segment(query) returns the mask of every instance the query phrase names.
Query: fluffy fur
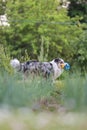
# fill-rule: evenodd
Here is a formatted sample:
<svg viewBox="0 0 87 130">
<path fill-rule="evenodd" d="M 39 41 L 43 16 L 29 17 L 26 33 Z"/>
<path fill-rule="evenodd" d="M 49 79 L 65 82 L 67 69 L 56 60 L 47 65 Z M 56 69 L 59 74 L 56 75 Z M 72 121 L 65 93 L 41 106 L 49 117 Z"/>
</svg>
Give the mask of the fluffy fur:
<svg viewBox="0 0 87 130">
<path fill-rule="evenodd" d="M 55 59 L 49 62 L 40 62 L 33 60 L 35 61 L 29 61 L 22 63 L 20 63 L 18 59 L 14 59 L 10 61 L 11 66 L 18 71 L 24 72 L 23 73 L 25 76 L 27 74 L 29 76 L 34 75 L 32 76 L 37 75 L 38 75 L 48 78 L 51 74 L 53 78 L 53 80 L 54 80 L 60 76 L 62 74 L 65 64 L 64 60 L 60 58 L 56 58 L 58 59 Z"/>
</svg>

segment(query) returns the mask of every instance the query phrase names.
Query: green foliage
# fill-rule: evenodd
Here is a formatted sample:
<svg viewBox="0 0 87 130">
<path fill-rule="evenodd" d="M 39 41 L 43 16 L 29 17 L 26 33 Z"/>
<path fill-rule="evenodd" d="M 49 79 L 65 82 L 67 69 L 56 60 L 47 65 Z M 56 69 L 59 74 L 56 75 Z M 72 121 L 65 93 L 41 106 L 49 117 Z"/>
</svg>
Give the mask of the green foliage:
<svg viewBox="0 0 87 130">
<path fill-rule="evenodd" d="M 61 89 L 63 90 L 62 93 L 63 91 L 62 99 L 64 106 L 69 110 L 82 110 L 86 109 L 87 105 L 87 83 L 86 85 L 87 81 L 87 75 L 86 73 L 85 77 L 81 77 L 79 73 L 76 74 L 76 72 L 74 75 L 68 76 L 64 82 L 64 87 Z"/>
<path fill-rule="evenodd" d="M 25 50 L 24 54 L 25 55 L 20 58 L 20 62 L 25 62 L 30 60 L 30 58 L 28 54 L 27 50 Z"/>
<path fill-rule="evenodd" d="M 58 105 L 61 106 L 61 105 L 68 110 L 82 110 L 82 111 L 87 108 L 87 83 L 87 75 L 86 73 L 85 77 L 81 77 L 79 73 L 72 75 L 67 75 L 65 78 L 65 79 L 55 82 L 55 84 L 54 85 L 50 79 L 47 80 L 40 77 L 33 78 L 33 80 L 30 76 L 27 80 L 24 81 L 22 78 L 21 74 L 18 74 L 18 73 L 13 76 L 12 75 L 8 75 L 8 73 L 3 73 L 3 75 L 0 75 L 0 104 L 4 105 L 3 104 L 15 107 L 32 107 L 37 110 L 40 110 L 41 105 L 46 104 L 44 103 L 49 102 L 48 108 L 50 111 L 50 103 L 52 106 L 55 102 L 56 106 Z M 52 109 L 54 110 L 56 109 L 55 104 Z M 40 104 L 41 103 L 43 104 Z"/>
<path fill-rule="evenodd" d="M 80 16 L 81 18 L 80 22 L 81 21 L 82 22 L 86 22 L 87 24 L 87 2 L 84 0 L 68 0 L 71 2 L 69 6 L 68 15 L 71 17 Z"/>
<path fill-rule="evenodd" d="M 87 60 L 87 31 L 84 31 L 84 32 L 81 36 L 77 44 L 77 49 L 78 47 L 77 54 L 75 55 L 78 61 L 78 66 L 81 66 L 81 70 L 84 71 L 86 71 L 87 69 L 87 64 L 86 66 Z"/>
<path fill-rule="evenodd" d="M 87 65 L 83 63 L 87 61 L 86 54 L 86 33 L 87 27 L 85 23 L 83 25 L 80 21 L 82 20 L 82 16 L 79 16 L 78 14 L 71 18 L 68 16 L 69 10 L 68 10 L 64 8 L 59 8 L 59 2 L 56 0 L 43 0 L 45 1 L 40 0 L 36 1 L 30 0 L 12 0 L 5 2 L 6 6 L 5 10 L 7 15 L 8 21 L 10 25 L 9 27 L 5 27 L 1 26 L 0 29 L 0 43 L 4 46 L 9 49 L 11 57 L 15 58 L 16 57 L 22 61 L 28 60 L 31 59 L 38 59 L 41 61 L 46 61 L 51 60 L 57 57 L 62 57 L 65 61 L 69 62 L 72 67 L 70 68 L 81 68 L 81 70 L 85 69 Z M 84 4 L 80 2 L 81 6 Z M 84 40 L 82 40 L 82 37 L 84 37 Z M 75 11 L 73 10 L 72 14 Z M 27 51 L 27 55 L 25 54 Z"/>
<path fill-rule="evenodd" d="M 0 47 L 0 69 L 1 71 L 0 72 L 6 71 L 10 73 L 12 72 L 10 65 L 10 55 L 6 49 L 7 48 L 4 48 L 1 44 Z"/>
<path fill-rule="evenodd" d="M 10 47 L 12 51 L 12 55 L 15 56 L 17 55 L 17 57 L 20 56 L 24 55 L 24 51 L 26 48 L 31 59 L 32 58 L 38 58 L 38 55 L 40 55 L 40 51 L 42 42 L 42 38 L 43 36 L 44 46 L 44 54 L 47 54 L 47 59 L 51 59 L 55 57 L 64 57 L 65 53 L 66 55 L 68 54 L 69 55 L 68 49 L 71 47 L 69 42 L 71 39 L 75 40 L 77 36 L 81 33 L 81 28 L 76 27 L 78 26 L 68 25 L 68 23 L 72 23 L 71 19 L 67 16 L 67 11 L 64 9 L 57 10 L 58 2 L 59 1 L 50 0 L 52 1 L 41 1 L 41 0 L 37 2 L 32 0 L 31 1 L 25 0 L 27 1 L 21 1 L 17 0 L 15 1 L 8 1 L 7 6 L 7 15 L 9 20 L 11 31 L 10 35 L 9 36 L 10 41 L 11 42 L 7 43 Z M 47 51 L 48 47 L 50 49 Z M 74 33 L 73 34 L 73 35 L 70 34 Z M 49 4 L 46 3 L 48 2 Z M 9 11 L 8 9 L 9 7 Z"/>
<path fill-rule="evenodd" d="M 87 31 L 85 30 L 79 37 L 78 35 L 79 39 L 76 39 L 76 43 L 72 40 L 70 44 L 71 44 L 72 48 L 71 53 L 71 58 L 68 57 L 68 58 L 71 63 L 71 64 L 72 68 L 71 66 L 72 72 L 74 70 L 75 71 L 79 70 L 83 73 L 87 71 L 87 65 L 86 67 L 87 59 L 87 50 L 86 52 L 87 48 L 87 41 L 86 34 L 87 36 Z"/>
<path fill-rule="evenodd" d="M 40 53 L 38 57 L 39 61 L 43 61 L 41 62 L 46 61 L 47 61 L 48 57 L 49 47 L 50 42 L 49 44 L 49 38 L 46 38 L 42 36 L 41 40 L 42 38 L 41 42 L 41 46 Z M 44 45 L 46 42 L 46 51 Z"/>
<path fill-rule="evenodd" d="M 33 79 L 30 77 L 28 77 L 30 78 L 24 81 L 22 78 L 21 74 L 18 74 L 18 73 L 13 76 L 12 75 L 8 75 L 8 73 L 4 73 L 2 77 L 2 75 L 0 75 L 0 102 L 1 104 L 5 104 L 16 107 L 25 107 L 30 106 L 30 107 L 36 103 L 37 102 L 38 102 L 43 99 L 49 99 L 51 96 L 51 94 L 54 89 L 53 85 L 52 85 L 50 80 L 48 80 L 37 77 Z"/>
<path fill-rule="evenodd" d="M 6 0 L 4 1 L 5 0 L 0 0 L 0 15 L 4 15 L 5 14 L 6 4 Z"/>
</svg>

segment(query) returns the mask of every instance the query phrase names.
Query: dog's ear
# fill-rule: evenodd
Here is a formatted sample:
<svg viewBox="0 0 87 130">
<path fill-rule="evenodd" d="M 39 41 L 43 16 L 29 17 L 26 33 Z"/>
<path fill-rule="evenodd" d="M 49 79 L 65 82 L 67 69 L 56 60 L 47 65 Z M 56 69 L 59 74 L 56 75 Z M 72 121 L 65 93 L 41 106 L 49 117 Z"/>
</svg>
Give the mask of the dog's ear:
<svg viewBox="0 0 87 130">
<path fill-rule="evenodd" d="M 60 60 L 60 58 L 56 58 L 55 60 L 54 58 L 54 62 L 58 63 Z"/>
</svg>

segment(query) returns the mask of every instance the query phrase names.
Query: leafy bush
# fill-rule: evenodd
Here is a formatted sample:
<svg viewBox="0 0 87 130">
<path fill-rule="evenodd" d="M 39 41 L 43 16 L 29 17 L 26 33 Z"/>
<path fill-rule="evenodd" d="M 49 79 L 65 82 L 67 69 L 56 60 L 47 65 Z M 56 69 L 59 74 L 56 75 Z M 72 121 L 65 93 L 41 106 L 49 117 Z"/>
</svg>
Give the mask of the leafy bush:
<svg viewBox="0 0 87 130">
<path fill-rule="evenodd" d="M 10 55 L 6 49 L 7 48 L 4 48 L 1 44 L 0 46 L 0 72 L 7 71 L 7 72 L 11 72 L 12 70 L 10 64 Z"/>
</svg>

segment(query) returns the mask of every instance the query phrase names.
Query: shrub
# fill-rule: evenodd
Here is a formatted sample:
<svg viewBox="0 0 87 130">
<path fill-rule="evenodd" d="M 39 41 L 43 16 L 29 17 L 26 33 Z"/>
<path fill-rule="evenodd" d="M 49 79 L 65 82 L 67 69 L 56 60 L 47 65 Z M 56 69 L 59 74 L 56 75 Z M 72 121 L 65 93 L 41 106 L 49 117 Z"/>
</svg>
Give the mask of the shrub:
<svg viewBox="0 0 87 130">
<path fill-rule="evenodd" d="M 4 70 L 8 72 L 12 72 L 12 70 L 10 66 L 10 54 L 8 52 L 6 48 L 4 48 L 1 44 L 0 47 L 0 69 L 1 71 L 0 72 L 3 72 Z"/>
</svg>

